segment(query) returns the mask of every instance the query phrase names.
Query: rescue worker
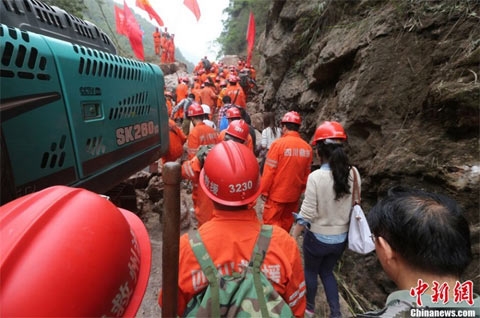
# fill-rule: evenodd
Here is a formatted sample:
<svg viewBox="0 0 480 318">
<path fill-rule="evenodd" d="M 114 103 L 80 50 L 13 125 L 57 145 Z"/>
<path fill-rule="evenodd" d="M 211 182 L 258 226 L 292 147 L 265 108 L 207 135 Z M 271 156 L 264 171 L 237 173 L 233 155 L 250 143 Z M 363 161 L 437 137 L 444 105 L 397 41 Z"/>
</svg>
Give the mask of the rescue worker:
<svg viewBox="0 0 480 318">
<path fill-rule="evenodd" d="M 158 28 L 155 28 L 155 30 L 153 33 L 154 46 L 155 54 L 156 55 L 160 56 L 161 54 L 161 34 Z"/>
<path fill-rule="evenodd" d="M 292 212 L 298 211 L 299 200 L 301 195 L 305 189 L 313 156 L 313 151 L 311 146 L 300 137 L 299 130 L 301 123 L 301 117 L 296 111 L 290 111 L 285 114 L 281 121 L 282 136 L 274 141 L 271 145 L 266 157 L 262 178 L 262 183 L 261 199 L 265 201 L 263 213 L 263 220 L 265 224 L 273 224 L 281 226 L 285 231 L 289 232 L 294 221 Z"/>
<path fill-rule="evenodd" d="M 189 80 L 187 76 L 179 78 L 181 79 L 177 86 L 175 90 L 176 94 L 176 102 L 177 104 L 182 100 L 188 96 L 189 88 L 188 86 Z"/>
<path fill-rule="evenodd" d="M 189 162 L 196 156 L 202 156 L 197 154 L 201 145 L 214 145 L 219 141 L 217 131 L 203 122 L 204 114 L 203 108 L 198 103 L 194 102 L 188 109 L 188 116 L 191 120 L 194 126 L 187 138 L 187 157 Z M 190 162 L 182 164 L 182 173 L 183 177 L 192 180 L 192 199 L 194 207 L 194 212 L 199 226 L 200 226 L 211 218 L 212 205 L 210 201 L 198 184 L 198 177 L 196 180 L 194 173 L 195 164 Z"/>
<path fill-rule="evenodd" d="M 182 178 L 192 181 L 195 191 L 194 210 L 198 228 L 213 217 L 213 203 L 210 198 L 208 198 L 202 188 L 198 186 L 200 172 L 203 166 L 206 157 L 213 146 L 214 145 L 208 145 L 206 146 L 201 146 L 198 152 L 192 159 L 185 161 L 182 165 Z M 244 144 L 248 137 L 248 125 L 242 120 L 237 120 L 232 122 L 226 130 L 226 133 L 223 140 L 232 140 L 236 142 Z M 192 200 L 194 196 L 192 192 Z"/>
<path fill-rule="evenodd" d="M 225 95 L 225 93 L 227 85 L 227 81 L 223 79 L 221 79 L 219 83 L 219 92 L 217 102 L 217 109 L 219 109 L 224 106 L 223 98 Z M 230 99 L 230 101 L 229 104 L 231 101 Z"/>
<path fill-rule="evenodd" d="M 170 117 L 172 112 L 173 106 L 173 96 L 172 92 L 168 91 L 165 91 L 164 95 L 165 95 L 167 110 L 168 116 Z"/>
<path fill-rule="evenodd" d="M 203 109 L 200 104 L 194 102 L 189 106 L 188 111 L 188 116 L 193 124 L 194 128 L 190 132 L 187 138 L 187 149 L 188 159 L 192 159 L 196 154 L 198 150 L 199 146 L 203 145 L 216 144 L 218 141 L 218 134 L 216 130 L 211 127 L 206 125 L 203 121 L 204 113 Z"/>
<path fill-rule="evenodd" d="M 132 212 L 117 207 L 107 199 L 85 189 L 62 186 L 54 186 L 23 196 L 0 207 L 0 271 L 1 275 L 0 310 L 0 317 L 135 317 L 147 287 L 151 265 L 151 247 L 148 233 L 141 219 Z"/>
<path fill-rule="evenodd" d="M 201 104 L 205 104 L 211 107 L 212 114 L 215 114 L 216 106 L 217 96 L 214 90 L 214 88 L 211 82 L 207 79 L 204 83 L 204 87 L 202 88 L 198 91 L 198 95 L 196 95 L 196 101 Z"/>
<path fill-rule="evenodd" d="M 222 130 L 219 134 L 219 138 L 220 140 L 224 140 L 226 134 L 228 129 L 233 121 L 243 119 L 240 111 L 238 107 L 230 107 L 226 112 L 226 117 L 228 121 L 229 125 L 226 129 Z M 253 142 L 250 134 L 249 134 L 245 143 L 246 146 L 253 151 L 254 151 Z M 243 121 L 244 123 L 248 125 L 245 121 Z"/>
<path fill-rule="evenodd" d="M 236 75 L 230 75 L 228 78 L 228 82 L 229 84 L 226 89 L 225 92 L 225 96 L 230 96 L 232 103 L 233 104 L 237 105 L 243 108 L 246 108 L 246 96 L 242 88 L 238 83 L 238 79 Z"/>
<path fill-rule="evenodd" d="M 175 61 L 175 47 L 174 38 L 174 34 L 171 34 L 166 43 L 167 45 L 167 62 L 170 63 L 174 63 Z"/>
<path fill-rule="evenodd" d="M 164 165 L 166 162 L 175 161 L 182 157 L 184 150 L 183 146 L 186 142 L 187 138 L 183 131 L 178 127 L 174 120 L 169 117 L 169 147 L 167 153 L 161 158 Z"/>
<path fill-rule="evenodd" d="M 199 228 L 198 232 L 214 264 L 220 269 L 229 271 L 242 272 L 242 265 L 250 259 L 262 225 L 258 219 L 254 208 L 249 208 L 249 203 L 253 202 L 258 196 L 260 191 L 260 183 L 258 163 L 254 155 L 247 147 L 232 141 L 224 141 L 213 147 L 206 158 L 200 177 L 200 184 L 214 205 L 214 217 Z M 296 242 L 293 238 L 278 227 L 273 226 L 270 243 L 262 265 L 265 274 L 274 288 L 290 307 L 295 317 L 303 317 L 306 304 L 304 275 L 300 253 Z M 178 272 L 179 276 L 177 314 L 182 317 L 188 303 L 196 294 L 201 293 L 208 284 L 208 280 L 204 277 L 190 244 L 188 234 L 183 234 L 180 239 L 179 265 Z M 251 185 L 243 191 L 231 191 L 231 184 L 246 184 Z M 163 289 L 159 294 L 159 305 L 162 306 L 162 299 Z"/>
</svg>

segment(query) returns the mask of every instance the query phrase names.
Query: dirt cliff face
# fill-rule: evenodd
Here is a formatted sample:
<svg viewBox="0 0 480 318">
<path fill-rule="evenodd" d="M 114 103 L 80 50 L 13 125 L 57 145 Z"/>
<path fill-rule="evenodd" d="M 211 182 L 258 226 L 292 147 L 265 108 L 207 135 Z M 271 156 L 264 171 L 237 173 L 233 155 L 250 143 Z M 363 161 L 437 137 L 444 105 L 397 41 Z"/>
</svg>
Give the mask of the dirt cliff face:
<svg viewBox="0 0 480 318">
<path fill-rule="evenodd" d="M 393 185 L 406 185 L 446 194 L 456 199 L 464 208 L 472 227 L 475 259 L 466 276 L 474 281 L 474 290 L 479 291 L 479 204 L 480 182 L 479 133 L 480 83 L 479 74 L 480 52 L 480 6 L 478 1 L 326 1 L 278 0 L 271 3 L 266 31 L 258 45 L 260 53 L 259 78 L 264 84 L 259 109 L 267 111 L 275 111 L 279 119 L 287 110 L 296 110 L 302 115 L 304 124 L 301 132 L 307 141 L 311 138 L 317 125 L 326 120 L 338 120 L 347 130 L 349 145 L 348 150 L 352 164 L 358 167 L 362 176 L 362 197 L 366 212 Z M 365 306 L 382 306 L 387 293 L 396 288 L 383 274 L 374 256 L 360 257 L 347 253 L 341 272 L 347 284 L 366 297 Z"/>
</svg>

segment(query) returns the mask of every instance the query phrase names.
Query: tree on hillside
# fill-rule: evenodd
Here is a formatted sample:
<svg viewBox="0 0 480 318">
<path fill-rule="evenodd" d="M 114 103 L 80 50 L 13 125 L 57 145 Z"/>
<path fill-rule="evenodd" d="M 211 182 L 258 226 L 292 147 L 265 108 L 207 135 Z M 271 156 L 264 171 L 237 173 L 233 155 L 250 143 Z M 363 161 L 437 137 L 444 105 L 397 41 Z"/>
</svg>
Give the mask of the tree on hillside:
<svg viewBox="0 0 480 318">
<path fill-rule="evenodd" d="M 44 2 L 50 5 L 59 7 L 71 14 L 80 18 L 83 18 L 83 13 L 86 8 L 86 6 L 83 0 L 44 0 Z"/>
<path fill-rule="evenodd" d="M 268 10 L 270 5 L 270 1 L 246 0 L 230 0 L 229 5 L 224 11 L 227 15 L 227 19 L 223 21 L 223 29 L 218 39 L 217 40 L 220 45 L 220 55 L 246 55 L 247 44 L 246 41 L 246 35 L 248 22 L 250 11 L 252 11 L 255 17 L 256 25 L 256 39 L 264 31 L 265 27 Z"/>
</svg>

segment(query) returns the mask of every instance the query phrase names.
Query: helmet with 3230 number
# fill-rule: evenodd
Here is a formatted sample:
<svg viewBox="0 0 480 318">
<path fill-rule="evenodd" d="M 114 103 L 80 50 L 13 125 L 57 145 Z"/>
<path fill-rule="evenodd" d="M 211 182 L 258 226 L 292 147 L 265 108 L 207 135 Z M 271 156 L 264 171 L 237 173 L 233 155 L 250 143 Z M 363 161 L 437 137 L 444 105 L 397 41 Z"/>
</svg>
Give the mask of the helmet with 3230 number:
<svg viewBox="0 0 480 318">
<path fill-rule="evenodd" d="M 228 206 L 238 206 L 245 205 L 254 201 L 259 195 L 261 190 L 260 185 L 260 178 L 258 161 L 251 149 L 244 145 L 231 140 L 229 141 L 223 141 L 215 145 L 206 157 L 205 162 L 200 174 L 200 185 L 209 198 L 218 203 Z"/>
<path fill-rule="evenodd" d="M 82 317 L 134 317 L 141 303 L 147 286 L 151 264 L 151 248 L 148 233 L 143 223 L 134 213 L 118 208 L 106 198 L 84 189 L 61 186 L 54 186 L 19 198 L 0 207 L 0 236 L 2 240 L 0 247 L 0 273 L 2 280 L 0 287 L 0 317 L 69 317 L 73 316 Z"/>
<path fill-rule="evenodd" d="M 334 140 L 343 141 L 347 140 L 347 136 L 344 129 L 341 124 L 335 121 L 325 121 L 317 128 L 313 136 L 312 145 L 316 145 L 318 141 L 330 139 Z"/>
<path fill-rule="evenodd" d="M 291 112 L 287 112 L 283 117 L 281 121 L 281 123 L 292 123 L 296 124 L 301 125 L 301 118 L 298 112 L 294 111 L 289 111 Z"/>
</svg>

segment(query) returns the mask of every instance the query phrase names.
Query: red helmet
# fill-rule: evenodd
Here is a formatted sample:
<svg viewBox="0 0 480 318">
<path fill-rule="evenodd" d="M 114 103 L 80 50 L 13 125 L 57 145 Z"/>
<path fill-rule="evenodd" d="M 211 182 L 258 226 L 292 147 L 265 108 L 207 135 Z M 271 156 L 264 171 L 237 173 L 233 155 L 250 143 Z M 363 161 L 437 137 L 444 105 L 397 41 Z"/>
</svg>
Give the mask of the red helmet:
<svg viewBox="0 0 480 318">
<path fill-rule="evenodd" d="M 347 136 L 345 132 L 343 127 L 338 122 L 334 121 L 326 121 L 323 123 L 316 129 L 312 142 L 313 145 L 316 145 L 317 141 L 328 139 L 333 139 L 346 140 Z"/>
<path fill-rule="evenodd" d="M 247 139 L 249 135 L 249 127 L 247 123 L 242 119 L 240 120 L 234 120 L 229 124 L 225 133 L 240 139 L 245 142 Z"/>
<path fill-rule="evenodd" d="M 292 123 L 296 124 L 301 125 L 301 118 L 298 112 L 292 111 L 288 112 L 282 117 L 281 123 Z"/>
<path fill-rule="evenodd" d="M 192 117 L 204 115 L 204 113 L 203 109 L 200 104 L 196 103 L 198 102 L 193 102 L 188 108 L 188 117 Z"/>
<path fill-rule="evenodd" d="M 253 152 L 245 145 L 229 140 L 231 141 L 223 141 L 213 147 L 206 158 L 204 166 L 200 174 L 200 185 L 209 198 L 218 203 L 229 206 L 241 206 L 253 202 L 261 192 L 259 168 L 258 162 Z"/>
<path fill-rule="evenodd" d="M 140 305 L 148 282 L 151 263 L 151 249 L 149 237 L 143 222 L 133 213 L 119 208 L 106 199 L 92 192 L 82 189 L 63 186 L 53 186 L 38 192 L 21 197 L 0 207 L 0 236 L 2 240 L 0 247 L 0 273 L 3 281 L 0 287 L 0 316 L 5 317 L 19 316 L 26 317 L 38 316 L 49 317 L 80 316 L 84 317 L 123 316 L 134 317 Z"/>
<path fill-rule="evenodd" d="M 242 117 L 240 110 L 236 107 L 231 107 L 227 109 L 226 114 L 226 118 L 229 119 L 241 119 Z"/>
</svg>

